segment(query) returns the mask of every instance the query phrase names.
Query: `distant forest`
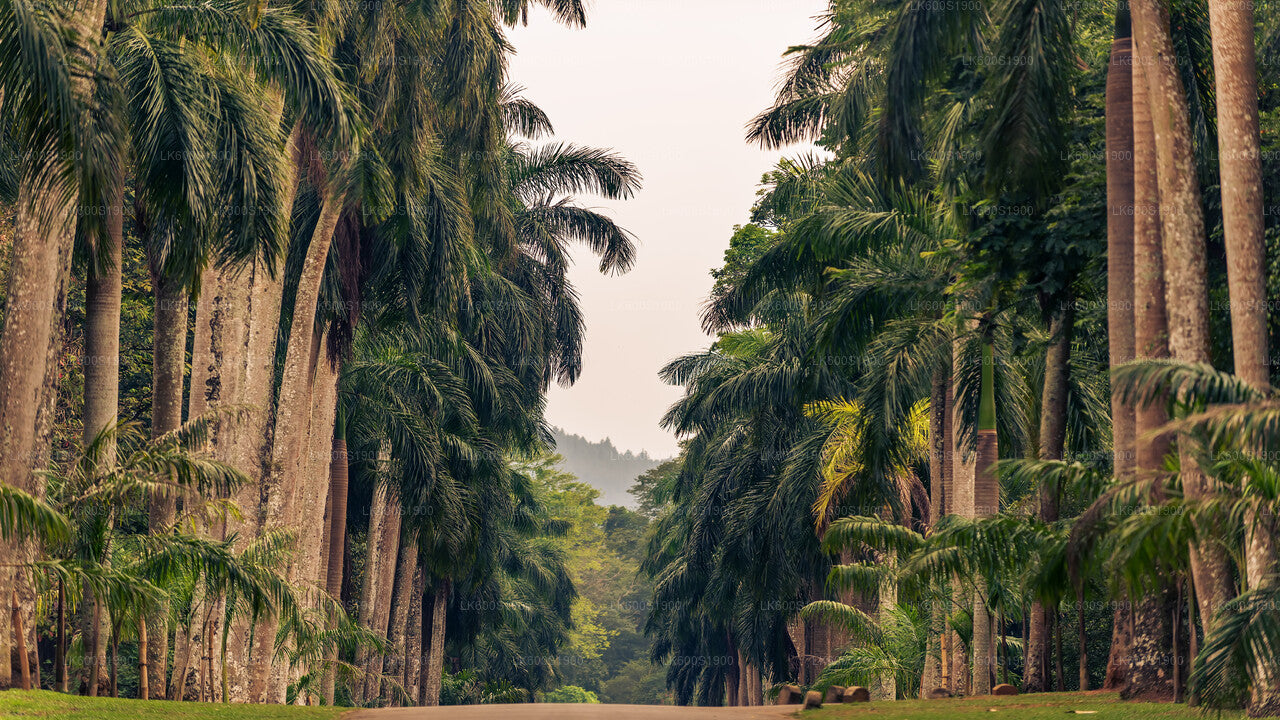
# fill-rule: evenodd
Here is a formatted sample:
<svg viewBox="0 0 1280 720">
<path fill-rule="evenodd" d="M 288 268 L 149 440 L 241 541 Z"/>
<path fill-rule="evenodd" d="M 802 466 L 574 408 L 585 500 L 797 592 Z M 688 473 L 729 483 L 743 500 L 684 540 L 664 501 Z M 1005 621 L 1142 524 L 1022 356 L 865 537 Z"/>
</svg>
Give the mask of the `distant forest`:
<svg viewBox="0 0 1280 720">
<path fill-rule="evenodd" d="M 635 509 L 639 502 L 628 491 L 638 476 L 659 465 L 663 460 L 653 458 L 646 451 L 636 454 L 630 451 L 620 452 L 608 438 L 596 443 L 576 434 L 569 434 L 558 428 L 554 428 L 555 452 L 563 458 L 562 469 L 601 491 L 600 505 L 620 505 Z"/>
</svg>

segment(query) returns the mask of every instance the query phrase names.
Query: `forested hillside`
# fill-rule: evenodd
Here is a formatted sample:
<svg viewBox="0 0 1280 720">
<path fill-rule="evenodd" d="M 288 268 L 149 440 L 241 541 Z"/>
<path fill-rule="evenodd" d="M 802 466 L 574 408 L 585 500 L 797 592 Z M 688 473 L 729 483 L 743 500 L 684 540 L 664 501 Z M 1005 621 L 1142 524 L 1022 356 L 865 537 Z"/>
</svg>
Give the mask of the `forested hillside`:
<svg viewBox="0 0 1280 720">
<path fill-rule="evenodd" d="M 598 443 L 555 427 L 553 431 L 556 453 L 562 457 L 561 469 L 599 490 L 601 503 L 607 505 L 621 505 L 634 508 L 639 501 L 628 491 L 635 478 L 661 463 L 661 459 L 654 459 L 646 452 L 619 451 L 608 437 Z"/>
</svg>

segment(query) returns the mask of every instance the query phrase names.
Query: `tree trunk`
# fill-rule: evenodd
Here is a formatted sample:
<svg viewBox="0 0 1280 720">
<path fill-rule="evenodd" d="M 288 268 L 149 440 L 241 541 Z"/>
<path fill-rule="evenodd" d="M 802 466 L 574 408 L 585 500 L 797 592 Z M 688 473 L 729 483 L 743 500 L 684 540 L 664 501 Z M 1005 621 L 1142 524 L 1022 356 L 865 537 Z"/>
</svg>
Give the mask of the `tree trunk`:
<svg viewBox="0 0 1280 720">
<path fill-rule="evenodd" d="M 66 597 L 64 579 L 58 578 L 58 602 L 57 633 L 55 653 L 55 689 L 59 692 L 66 693 L 68 685 L 66 652 L 67 648 L 66 603 Z"/>
<path fill-rule="evenodd" d="M 415 568 L 406 631 L 404 670 L 402 680 L 405 691 L 409 696 L 410 704 L 415 706 L 420 702 L 421 690 L 423 639 L 423 604 L 426 576 L 421 562 L 415 562 Z"/>
<path fill-rule="evenodd" d="M 345 550 L 349 473 L 344 418 L 339 408 L 332 447 L 330 474 L 330 519 L 326 580 L 326 591 L 335 602 L 340 599 L 343 580 L 343 565 Z M 337 648 L 330 651 L 330 665 L 326 668 L 321 692 L 329 705 L 333 705 L 335 694 L 336 670 L 332 663 L 337 660 Z"/>
<path fill-rule="evenodd" d="M 440 580 L 432 593 L 432 609 L 428 650 L 428 660 L 423 679 L 422 705 L 429 707 L 439 706 L 442 687 L 446 613 L 450 589 L 450 580 Z"/>
<path fill-rule="evenodd" d="M 994 465 L 998 458 L 998 442 L 996 428 L 993 351 L 989 342 L 983 342 L 982 378 L 977 435 L 976 463 L 973 488 L 973 518 L 991 517 L 999 511 L 999 484 Z M 978 578 L 978 590 L 974 599 L 973 640 L 972 662 L 973 666 L 972 692 L 976 695 L 987 695 L 991 693 L 993 668 L 991 619 L 985 589 L 985 578 Z"/>
<path fill-rule="evenodd" d="M 1157 0 L 1133 0 L 1131 7 L 1140 55 L 1145 61 L 1148 95 L 1154 132 L 1166 278 L 1166 308 L 1169 314 L 1169 346 L 1175 360 L 1191 363 L 1209 363 L 1208 302 L 1204 221 L 1186 98 L 1170 36 L 1167 7 Z M 1225 551 L 1206 538 L 1194 543 L 1190 550 L 1191 566 L 1202 616 L 1206 618 L 1206 628 L 1212 629 L 1213 613 L 1232 598 L 1231 568 Z M 1199 471 L 1189 442 L 1180 449 L 1184 494 L 1193 502 L 1215 494 L 1214 481 Z"/>
<path fill-rule="evenodd" d="M 955 377 L 949 387 L 949 435 L 951 439 L 951 453 L 950 482 L 947 494 L 948 512 L 964 518 L 974 518 L 974 493 L 977 467 L 975 454 L 964 450 L 961 441 L 961 430 L 962 420 L 956 397 L 957 387 Z M 957 633 L 951 631 L 950 691 L 958 695 L 968 695 L 971 676 L 969 672 L 969 652 Z M 974 601 L 957 576 L 952 582 L 953 600 L 956 607 L 966 607 Z M 962 353 L 962 341 L 958 338 L 953 341 L 953 375 L 958 375 L 966 360 Z"/>
<path fill-rule="evenodd" d="M 389 505 L 388 490 L 384 484 L 380 483 L 375 486 L 370 506 L 368 531 L 366 537 L 364 576 L 361 583 L 361 595 L 358 606 L 358 619 L 359 625 L 369 630 L 374 630 L 374 612 L 381 573 L 378 569 L 381 558 L 378 549 L 383 532 L 382 527 L 389 516 Z M 364 689 L 365 681 L 362 677 L 353 688 L 353 694 L 357 705 L 362 704 L 367 700 Z M 355 666 L 364 669 L 369 661 L 369 651 L 361 646 L 356 653 Z M 385 452 L 380 450 L 380 456 Z"/>
<path fill-rule="evenodd" d="M 740 680 L 739 669 L 739 657 L 734 639 L 731 633 L 726 632 L 727 659 L 733 662 L 727 662 L 722 666 L 725 670 L 724 676 L 725 696 L 724 706 L 736 706 L 740 704 L 739 697 Z"/>
<path fill-rule="evenodd" d="M 1083 579 L 1081 579 L 1082 586 L 1077 591 L 1077 632 L 1078 654 L 1078 691 L 1083 692 L 1089 690 L 1087 640 L 1085 624 L 1085 610 L 1083 588 Z"/>
<path fill-rule="evenodd" d="M 406 659 L 408 625 L 410 621 L 410 606 L 412 602 L 413 583 L 418 564 L 416 535 L 412 534 L 401 544 L 394 582 L 395 587 L 391 609 L 391 615 L 388 636 L 389 651 L 386 656 L 385 673 L 389 678 L 382 683 L 382 694 L 390 700 L 390 704 L 397 706 L 401 705 L 400 690 L 393 685 L 391 678 L 403 678 Z"/>
<path fill-rule="evenodd" d="M 945 369 L 934 372 L 930 400 L 930 455 L 929 459 L 930 485 L 930 503 L 929 514 L 930 530 L 934 527 L 945 513 L 946 502 L 945 473 L 946 452 L 949 441 L 946 433 L 947 397 L 947 379 Z M 946 630 L 944 609 L 935 603 L 931 603 L 929 609 L 929 627 L 921 686 L 921 698 L 926 697 L 928 693 L 943 683 L 941 639 Z"/>
<path fill-rule="evenodd" d="M 59 177 L 55 148 L 30 148 L 31 158 L 20 163 L 18 195 L 0 345 L 0 483 L 43 497 L 43 482 L 32 471 L 38 461 L 45 461 L 48 449 L 39 447 L 42 441 L 40 408 L 53 399 L 62 342 L 61 326 L 65 309 L 65 292 L 70 271 L 79 202 L 76 184 Z M 0 554 L 14 565 L 0 569 L 0 598 L 18 592 L 21 616 L 28 622 L 34 615 L 35 595 L 26 578 L 16 567 L 35 559 L 35 544 L 24 541 L 0 541 Z M 70 30 L 85 40 L 76 52 L 87 67 L 96 67 L 99 44 L 92 41 L 99 36 L 106 10 L 106 0 L 78 0 L 69 9 Z M 0 613 L 0 690 L 12 685 L 12 621 L 9 613 Z M 78 100 L 88 99 L 93 89 L 90 77 L 72 75 L 71 95 Z M 23 629 L 34 638 L 34 622 Z"/>
<path fill-rule="evenodd" d="M 1110 366 L 1114 368 L 1135 358 L 1135 246 L 1134 87 L 1132 42 L 1127 5 L 1117 9 L 1116 29 L 1107 80 L 1106 101 L 1108 228 L 1107 310 Z M 1116 477 L 1131 477 L 1136 463 L 1135 428 L 1135 409 L 1112 392 L 1113 466 Z M 1126 682 L 1131 636 L 1128 607 L 1118 604 L 1113 614 L 1113 630 L 1104 689 L 1121 690 Z"/>
<path fill-rule="evenodd" d="M 180 427 L 182 422 L 183 385 L 186 360 L 186 344 L 188 320 L 188 292 L 182 284 L 161 275 L 153 260 L 152 275 L 155 298 L 153 335 L 153 395 L 151 425 L 151 436 L 153 440 Z M 163 698 L 167 671 L 168 643 L 167 621 L 168 604 L 162 600 L 148 622 L 157 630 L 150 635 L 147 654 L 153 659 L 151 673 L 158 681 L 150 684 L 150 689 L 156 699 Z M 153 534 L 167 532 L 175 521 L 176 501 L 172 496 L 157 494 L 149 499 L 148 530 Z"/>
<path fill-rule="evenodd" d="M 892 619 L 892 612 L 896 608 L 898 599 L 897 579 L 893 577 L 886 577 L 881 580 L 878 590 L 877 600 L 878 608 L 878 620 L 882 627 L 888 627 Z M 872 693 L 872 700 L 879 700 L 892 701 L 897 699 L 897 678 L 893 672 L 883 673 L 876 678 Z M 896 556 L 891 552 L 887 552 L 880 558 L 881 562 L 891 567 L 896 564 Z"/>
<path fill-rule="evenodd" d="M 1219 159 L 1224 234 L 1226 246 L 1235 375 L 1258 388 L 1269 388 L 1268 318 L 1263 200 L 1262 196 L 1261 149 L 1258 110 L 1258 84 L 1254 33 L 1255 17 L 1253 0 L 1210 0 L 1209 9 L 1217 95 Z M 1273 520 L 1250 513 L 1246 516 L 1246 578 L 1248 588 L 1257 588 L 1274 569 L 1276 561 Z M 1262 666 L 1256 668 L 1248 713 L 1258 717 L 1280 713 L 1280 687 L 1274 674 Z"/>
<path fill-rule="evenodd" d="M 1132 642 L 1132 605 L 1128 601 L 1114 601 L 1112 635 L 1106 673 L 1102 689 L 1109 691 L 1121 691 L 1127 686 Z"/>
<path fill-rule="evenodd" d="M 367 574 L 364 582 L 377 584 L 373 594 L 373 601 L 369 609 L 369 629 L 383 637 L 387 635 L 396 565 L 400 545 L 401 523 L 401 513 L 398 501 L 388 497 L 385 506 L 385 514 L 378 537 L 369 536 L 371 563 L 366 562 Z M 384 659 L 383 655 L 377 653 L 366 660 L 363 695 L 366 702 L 378 697 Z M 360 614 L 365 618 L 365 611 L 363 607 Z"/>
<path fill-rule="evenodd" d="M 311 237 L 298 281 L 276 405 L 271 454 L 271 464 L 261 496 L 265 498 L 263 529 L 287 528 L 297 532 L 300 542 L 307 533 L 306 525 L 316 526 L 299 515 L 308 507 L 309 485 L 305 472 L 304 453 L 311 417 L 314 344 L 317 307 L 330 246 L 342 208 L 343 200 L 341 193 L 325 194 L 318 220 Z M 288 669 L 283 659 L 275 658 L 271 661 L 268 678 L 261 677 L 267 663 L 260 665 L 258 683 L 265 683 L 267 700 L 279 702 L 283 699 L 288 680 Z M 289 579 L 297 585 L 316 580 L 302 576 L 310 563 L 296 561 L 290 565 Z M 272 618 L 268 623 L 273 628 L 276 622 Z M 310 552 L 305 545 L 301 550 Z"/>
<path fill-rule="evenodd" d="M 1163 234 L 1155 141 L 1148 84 L 1138 77 L 1133 84 L 1135 220 L 1134 246 L 1135 354 L 1138 359 L 1168 358 L 1167 321 Z M 1131 606 L 1131 646 L 1128 652 L 1128 674 L 1122 697 L 1167 698 L 1171 691 L 1167 669 L 1168 631 L 1166 605 L 1161 599 L 1145 598 Z M 1135 416 L 1135 474 L 1138 479 L 1152 481 L 1154 490 L 1151 500 L 1158 503 L 1163 493 L 1159 490 L 1164 459 L 1171 449 L 1171 440 L 1167 435 L 1155 436 L 1154 431 L 1168 422 L 1163 403 L 1153 403 L 1137 408 Z M 1139 43 L 1134 52 L 1136 68 L 1145 66 L 1145 47 Z"/>
<path fill-rule="evenodd" d="M 1039 442 L 1039 460 L 1062 460 L 1064 451 L 1066 430 L 1067 400 L 1070 372 L 1070 353 L 1073 334 L 1074 311 L 1068 303 L 1055 313 L 1050 325 L 1051 341 L 1046 351 L 1044 382 L 1041 404 Z M 1046 689 L 1044 674 L 1044 658 L 1047 651 L 1046 610 L 1041 602 L 1037 600 L 1032 603 L 1030 617 L 1029 646 L 1027 650 L 1027 675 L 1024 685 L 1025 692 L 1039 692 Z M 1059 517 L 1059 488 L 1042 485 L 1039 490 L 1039 519 L 1047 523 L 1056 522 Z M 1111 299 L 1109 307 L 1113 307 L 1116 301 Z M 1132 312 L 1130 299 L 1130 317 Z"/>
<path fill-rule="evenodd" d="M 30 669 L 28 664 L 21 610 L 18 594 L 15 589 L 11 594 L 10 612 L 15 646 L 15 655 L 18 661 L 20 680 L 20 689 L 28 691 L 32 689 Z"/>
<path fill-rule="evenodd" d="M 149 698 L 148 638 L 146 618 L 142 616 L 139 620 L 138 631 L 138 659 L 139 681 L 138 699 L 145 700 Z"/>
<path fill-rule="evenodd" d="M 96 461 L 104 470 L 114 465 L 116 456 L 114 430 L 118 413 L 121 302 L 122 298 L 123 178 L 118 176 L 107 211 L 107 236 L 98 239 L 97 257 L 90 262 L 85 294 L 83 444 L 85 448 L 97 447 Z M 94 653 L 94 661 L 91 665 L 99 674 L 90 678 L 93 695 L 98 690 L 92 686 L 110 682 L 106 665 L 107 638 L 109 629 L 100 625 L 96 628 L 85 628 L 84 637 L 93 639 L 90 651 Z M 99 599 L 86 588 L 86 618 L 105 624 L 107 613 L 98 612 Z M 106 563 L 109 558 L 105 555 L 98 561 Z M 101 435 L 109 430 L 113 433 L 108 436 Z"/>
<path fill-rule="evenodd" d="M 221 529 L 225 537 L 236 534 L 236 550 L 242 550 L 258 536 L 262 526 L 261 485 L 270 465 L 271 435 L 270 419 L 274 405 L 276 343 L 284 285 L 283 258 L 257 258 L 243 267 L 209 267 L 203 275 L 193 343 L 191 389 L 188 417 L 197 417 L 223 402 L 244 408 L 238 423 L 221 423 L 215 437 L 215 455 L 248 475 L 254 481 L 240 488 L 232 497 L 245 514 L 244 523 L 231 521 Z M 227 669 L 233 702 L 265 701 L 275 627 L 270 618 L 261 618 L 255 635 L 247 618 L 237 617 L 228 637 Z M 287 229 L 298 185 L 301 160 L 301 125 L 295 122 L 285 145 L 287 183 L 278 208 Z M 268 99 L 277 120 L 283 115 L 284 95 L 273 91 Z"/>
</svg>

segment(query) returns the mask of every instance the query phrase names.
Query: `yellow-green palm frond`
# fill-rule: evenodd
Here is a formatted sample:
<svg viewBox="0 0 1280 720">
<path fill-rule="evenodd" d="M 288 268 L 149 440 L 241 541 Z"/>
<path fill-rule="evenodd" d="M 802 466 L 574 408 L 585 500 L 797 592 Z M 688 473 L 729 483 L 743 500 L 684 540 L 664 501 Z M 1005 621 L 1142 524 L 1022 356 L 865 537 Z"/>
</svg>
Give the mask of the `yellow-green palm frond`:
<svg viewBox="0 0 1280 720">
<path fill-rule="evenodd" d="M 822 484 L 813 507 L 820 531 L 836 514 L 851 514 L 837 512 L 839 503 L 855 485 L 866 481 L 875 482 L 876 478 L 867 477 L 869 467 L 885 466 L 868 458 L 868 452 L 883 452 L 883 446 L 868 442 L 868 434 L 875 429 L 870 424 L 871 418 L 858 402 L 842 401 L 813 403 L 805 408 L 806 414 L 828 427 L 830 432 L 822 451 L 821 469 Z M 905 496 L 912 477 L 912 460 L 926 456 L 928 449 L 929 409 L 927 401 L 922 400 L 913 407 L 901 427 L 894 429 L 895 442 L 891 453 L 888 477 L 878 478 L 879 482 L 893 487 L 899 496 Z"/>
</svg>

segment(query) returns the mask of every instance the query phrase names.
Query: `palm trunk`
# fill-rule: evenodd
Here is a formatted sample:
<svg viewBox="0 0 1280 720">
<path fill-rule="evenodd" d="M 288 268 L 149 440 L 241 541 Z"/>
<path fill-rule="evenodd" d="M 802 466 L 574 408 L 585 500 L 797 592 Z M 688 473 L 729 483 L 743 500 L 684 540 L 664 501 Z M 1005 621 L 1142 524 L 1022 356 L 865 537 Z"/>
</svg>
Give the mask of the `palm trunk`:
<svg viewBox="0 0 1280 720">
<path fill-rule="evenodd" d="M 450 588 L 450 580 L 440 580 L 432 593 L 432 609 L 428 650 L 428 659 L 423 678 L 422 706 L 433 707 L 440 705 L 440 695 L 442 687 L 446 613 Z"/>
<path fill-rule="evenodd" d="M 945 371 L 939 370 L 934 373 L 930 399 L 930 466 L 930 497 L 929 520 L 932 529 L 945 513 L 946 494 L 944 472 L 947 445 L 946 424 L 947 408 L 946 404 L 947 380 Z M 943 608 L 932 602 L 929 608 L 929 628 L 921 687 L 921 697 L 925 698 L 930 691 L 944 684 L 941 655 L 941 639 L 946 630 Z"/>
<path fill-rule="evenodd" d="M 155 301 L 153 337 L 153 396 L 151 426 L 151 436 L 153 440 L 180 427 L 182 422 L 183 383 L 186 360 L 186 343 L 188 319 L 188 295 L 184 285 L 161 275 L 153 262 L 152 277 L 156 295 Z M 153 660 L 152 674 L 160 681 L 149 684 L 156 698 L 163 698 L 168 653 L 167 602 L 161 601 L 148 622 L 158 631 L 151 633 L 147 653 Z M 176 513 L 175 497 L 157 494 L 150 498 L 148 524 L 152 534 L 167 532 L 174 522 Z"/>
<path fill-rule="evenodd" d="M 998 442 L 996 428 L 993 352 L 991 344 L 983 342 L 982 379 L 977 436 L 976 464 L 973 489 L 974 518 L 991 517 L 998 512 L 999 496 L 998 480 L 994 467 L 998 457 Z M 990 695 L 993 665 L 991 619 L 984 588 L 985 582 L 980 578 L 974 604 L 973 635 L 973 675 L 972 690 L 975 695 Z"/>
<path fill-rule="evenodd" d="M 374 489 L 370 507 L 368 531 L 366 537 L 364 577 L 361 583 L 361 595 L 358 606 L 360 626 L 372 630 L 374 626 L 375 607 L 380 575 L 378 564 L 381 558 L 378 549 L 382 535 L 382 527 L 389 515 L 389 506 L 388 489 L 380 482 Z M 367 700 L 364 690 L 364 681 L 362 677 L 355 685 L 353 693 L 357 705 L 362 704 Z M 357 650 L 355 663 L 358 668 L 365 668 L 369 660 L 369 651 L 362 647 Z"/>
<path fill-rule="evenodd" d="M 15 645 L 15 655 L 19 664 L 20 689 L 28 691 L 32 689 L 30 668 L 27 661 L 27 653 L 25 645 L 26 635 L 24 631 L 20 604 L 18 593 L 14 590 L 11 594 L 10 613 Z"/>
<path fill-rule="evenodd" d="M 415 570 L 406 630 L 405 653 L 405 662 L 402 683 L 409 696 L 410 704 L 415 706 L 420 702 L 421 690 L 423 638 L 423 604 L 426 576 L 422 564 L 418 561 L 415 565 Z"/>
<path fill-rule="evenodd" d="M 893 577 L 886 577 L 881 580 L 878 590 L 877 602 L 878 606 L 878 620 L 882 627 L 887 627 L 892 620 L 892 612 L 897 607 L 898 593 L 897 579 Z M 891 701 L 897 699 L 897 679 L 895 673 L 890 672 L 882 674 L 875 679 L 875 684 L 872 695 L 872 700 L 882 700 Z M 880 562 L 891 567 L 896 564 L 896 555 L 890 551 L 886 553 L 880 558 Z"/>
<path fill-rule="evenodd" d="M 142 616 L 139 620 L 138 631 L 138 660 L 139 682 L 138 699 L 144 700 L 149 699 L 148 637 L 146 618 Z"/>
<path fill-rule="evenodd" d="M 733 662 L 725 662 L 724 666 L 725 706 L 739 706 L 739 692 L 740 680 L 737 648 L 731 633 L 726 632 L 725 636 L 728 659 Z"/>
<path fill-rule="evenodd" d="M 383 489 L 382 501 L 370 511 L 381 512 L 384 516 L 378 523 L 378 534 L 374 535 L 372 519 L 366 558 L 366 575 L 364 583 L 374 586 L 365 592 L 370 595 L 370 605 L 361 605 L 361 624 L 377 634 L 385 637 L 387 632 L 395 569 L 399 549 L 401 517 L 398 501 L 391 497 L 389 491 Z M 383 660 L 383 655 L 365 656 L 362 664 L 365 671 L 360 696 L 366 702 L 375 699 L 379 691 Z"/>
<path fill-rule="evenodd" d="M 1264 216 L 1262 195 L 1261 150 L 1258 110 L 1258 85 L 1254 34 L 1255 18 L 1253 2 L 1246 0 L 1211 0 L 1209 7 L 1217 96 L 1220 181 L 1229 288 L 1234 367 L 1236 375 L 1257 388 L 1268 388 L 1270 383 Z M 1246 581 L 1249 588 L 1256 588 L 1273 572 L 1276 564 L 1275 529 L 1271 519 L 1249 512 L 1246 518 Z M 1252 716 L 1280 714 L 1280 686 L 1274 673 L 1261 666 L 1254 669 L 1254 683 L 1248 710 Z"/>
<path fill-rule="evenodd" d="M 107 236 L 99 239 L 99 261 L 90 263 L 85 299 L 83 444 L 87 449 L 97 443 L 99 454 L 95 460 L 107 469 L 115 463 L 115 435 L 102 437 L 103 431 L 114 430 L 118 412 L 121 302 L 122 298 L 123 178 L 117 177 L 107 217 Z M 93 667 L 98 674 L 90 677 L 91 693 L 96 695 L 98 683 L 111 681 L 106 675 L 107 628 L 99 626 L 90 633 L 86 627 L 85 637 L 92 637 Z M 101 601 L 94 593 L 86 593 L 89 610 L 85 617 L 105 623 L 106 613 L 97 612 Z M 99 559 L 105 563 L 109 559 L 105 556 Z"/>
<path fill-rule="evenodd" d="M 307 484 L 304 460 L 312 407 L 312 388 L 315 346 L 315 322 L 322 280 L 336 226 L 342 210 L 343 198 L 341 193 L 327 193 L 323 201 L 320 216 L 309 243 L 297 287 L 277 399 L 271 455 L 272 463 L 262 495 L 266 499 L 264 511 L 264 530 L 281 527 L 296 531 L 301 543 L 307 533 L 299 513 L 307 506 L 307 489 L 298 486 Z M 267 677 L 261 677 L 267 670 L 267 662 L 259 665 L 258 677 L 253 680 L 265 687 L 265 700 L 282 703 L 288 681 L 288 669 L 283 659 L 273 657 Z M 303 577 L 310 563 L 296 561 L 290 565 L 289 579 L 296 584 L 314 583 L 316 577 Z M 267 625 L 274 626 L 275 622 L 269 619 Z M 304 544 L 299 550 L 309 551 Z"/>
<path fill-rule="evenodd" d="M 1131 6 L 1140 56 L 1144 57 L 1155 142 L 1166 278 L 1166 307 L 1169 314 L 1169 345 L 1174 359 L 1190 363 L 1209 363 L 1208 302 L 1204 221 L 1186 97 L 1170 36 L 1168 10 L 1159 0 L 1133 0 Z M 1206 618 L 1206 628 L 1211 629 L 1214 612 L 1233 597 L 1232 571 L 1225 551 L 1208 538 L 1195 542 L 1190 550 L 1191 566 L 1202 616 Z M 1216 491 L 1214 481 L 1198 471 L 1189 439 L 1180 449 L 1184 494 L 1194 502 L 1212 496 Z"/>
<path fill-rule="evenodd" d="M 1127 4 L 1117 10 L 1116 29 L 1107 81 L 1106 102 L 1108 222 L 1108 303 L 1107 310 L 1110 366 L 1114 368 L 1135 358 L 1135 303 L 1134 270 L 1135 261 L 1134 90 L 1132 41 Z M 1136 463 L 1135 432 L 1135 409 L 1114 392 L 1111 398 L 1113 441 L 1113 469 L 1118 477 L 1131 477 Z M 1121 690 L 1126 682 L 1131 638 L 1128 611 L 1118 603 L 1113 616 L 1113 629 L 1104 690 Z"/>
<path fill-rule="evenodd" d="M 1081 578 L 1081 587 L 1077 589 L 1077 632 L 1078 654 L 1078 691 L 1083 692 L 1089 690 L 1088 671 L 1087 638 L 1085 625 L 1083 583 Z"/>
<path fill-rule="evenodd" d="M 260 499 L 263 483 L 271 463 L 271 416 L 274 405 L 276 344 L 284 286 L 283 258 L 275 258 L 273 273 L 268 259 L 256 259 L 243 268 L 209 268 L 204 275 L 193 344 L 190 406 L 189 417 L 195 417 L 221 402 L 249 408 L 239 422 L 218 430 L 217 457 L 232 464 L 253 479 L 232 497 L 247 515 L 243 524 L 231 522 L 222 532 L 237 534 L 236 550 L 242 550 L 261 530 L 260 519 L 264 513 Z M 233 624 L 230 632 L 227 669 L 233 702 L 266 701 L 275 627 L 270 618 L 263 618 L 254 629 L 247 619 L 239 616 Z M 285 145 L 287 183 L 278 208 L 287 228 L 299 182 L 301 162 L 301 125 L 295 122 Z M 285 99 L 274 90 L 270 95 L 273 117 L 281 118 Z M 270 699 L 283 702 L 281 695 Z"/>
<path fill-rule="evenodd" d="M 1140 76 L 1133 84 L 1135 221 L 1134 244 L 1135 354 L 1138 359 L 1168 358 L 1163 232 L 1160 220 L 1160 196 L 1149 88 Z M 1128 653 L 1128 677 L 1122 692 L 1123 697 L 1166 699 L 1171 692 L 1165 659 L 1169 645 L 1167 618 L 1164 601 L 1157 596 L 1145 598 L 1131 606 L 1131 646 Z M 1137 479 L 1150 480 L 1157 489 L 1164 460 L 1172 447 L 1169 436 L 1156 436 L 1152 433 L 1167 422 L 1163 403 L 1152 403 L 1137 409 L 1135 417 L 1135 472 Z M 1134 65 L 1141 68 L 1145 62 L 1145 48 L 1139 43 L 1134 52 Z M 1151 499 L 1158 503 L 1163 494 L 1156 491 Z"/>
<path fill-rule="evenodd" d="M 41 425 L 49 428 L 62 344 L 61 331 L 79 205 L 78 189 L 60 179 L 55 149 L 32 148 L 34 160 L 22 162 L 9 271 L 4 298 L 6 309 L 0 334 L 0 483 L 42 497 L 44 483 L 33 473 L 34 461 L 48 454 L 47 439 Z M 0 557 L 8 558 L 13 565 L 0 570 L 0 599 L 17 591 L 27 639 L 34 636 L 35 593 L 24 574 L 14 568 L 35 559 L 35 545 L 24 541 L 0 541 Z M 106 11 L 106 0 L 79 0 L 70 7 L 67 17 L 76 36 L 88 40 L 76 51 L 87 67 L 96 67 L 97 44 L 90 40 L 99 37 Z M 0 615 L 0 690 L 12 685 L 13 624 L 9 613 Z M 72 77 L 71 95 L 78 99 L 88 98 L 93 88 L 89 75 Z"/>
<path fill-rule="evenodd" d="M 59 692 L 66 693 L 68 686 L 66 649 L 67 651 L 66 598 L 64 579 L 59 578 L 58 587 L 57 645 L 55 649 L 55 689 Z"/>
<path fill-rule="evenodd" d="M 391 678 L 403 678 L 407 647 L 406 642 L 412 599 L 413 583 L 417 568 L 417 538 L 412 534 L 401 544 L 394 582 L 395 587 L 391 609 L 390 627 L 388 632 L 389 652 L 386 657 L 385 672 Z M 382 694 L 391 700 L 391 704 L 399 707 L 401 699 L 399 691 L 388 678 L 382 685 Z"/>
<path fill-rule="evenodd" d="M 954 381 L 949 385 L 949 432 L 951 451 L 950 481 L 946 495 L 949 513 L 971 519 L 974 515 L 974 495 L 976 468 L 976 458 L 974 453 L 965 451 L 961 444 L 961 419 L 956 398 L 957 385 Z M 950 631 L 951 658 L 950 663 L 950 690 L 957 695 L 968 695 L 971 676 L 969 670 L 969 650 L 954 631 Z M 952 581 L 953 602 L 956 607 L 965 607 L 972 604 L 972 599 L 960 579 L 956 576 Z M 958 374 L 966 361 L 962 353 L 962 342 L 957 337 L 953 342 L 953 374 Z"/>
<path fill-rule="evenodd" d="M 1039 460 L 1062 460 L 1065 445 L 1067 402 L 1074 317 L 1072 306 L 1068 303 L 1054 315 L 1050 328 L 1052 340 L 1046 352 L 1044 382 L 1041 404 L 1039 442 Z M 1029 646 L 1027 650 L 1027 677 L 1023 686 L 1026 692 L 1039 692 L 1047 689 L 1044 676 L 1044 658 L 1047 652 L 1046 609 L 1037 599 L 1032 605 L 1030 615 Z M 1045 523 L 1057 522 L 1059 515 L 1058 488 L 1042 485 L 1039 490 L 1039 519 Z M 1108 307 L 1114 306 L 1119 301 L 1111 299 Z M 1131 319 L 1133 308 L 1129 299 L 1129 314 Z"/>
<path fill-rule="evenodd" d="M 345 432 L 345 418 L 338 407 L 331 455 L 329 533 L 326 579 L 326 591 L 336 602 L 340 598 L 343 579 L 343 562 L 345 551 L 349 470 Z M 335 697 L 336 669 L 332 663 L 337 660 L 337 648 L 330 651 L 330 666 L 326 668 L 321 690 L 327 704 L 333 705 Z"/>
</svg>

